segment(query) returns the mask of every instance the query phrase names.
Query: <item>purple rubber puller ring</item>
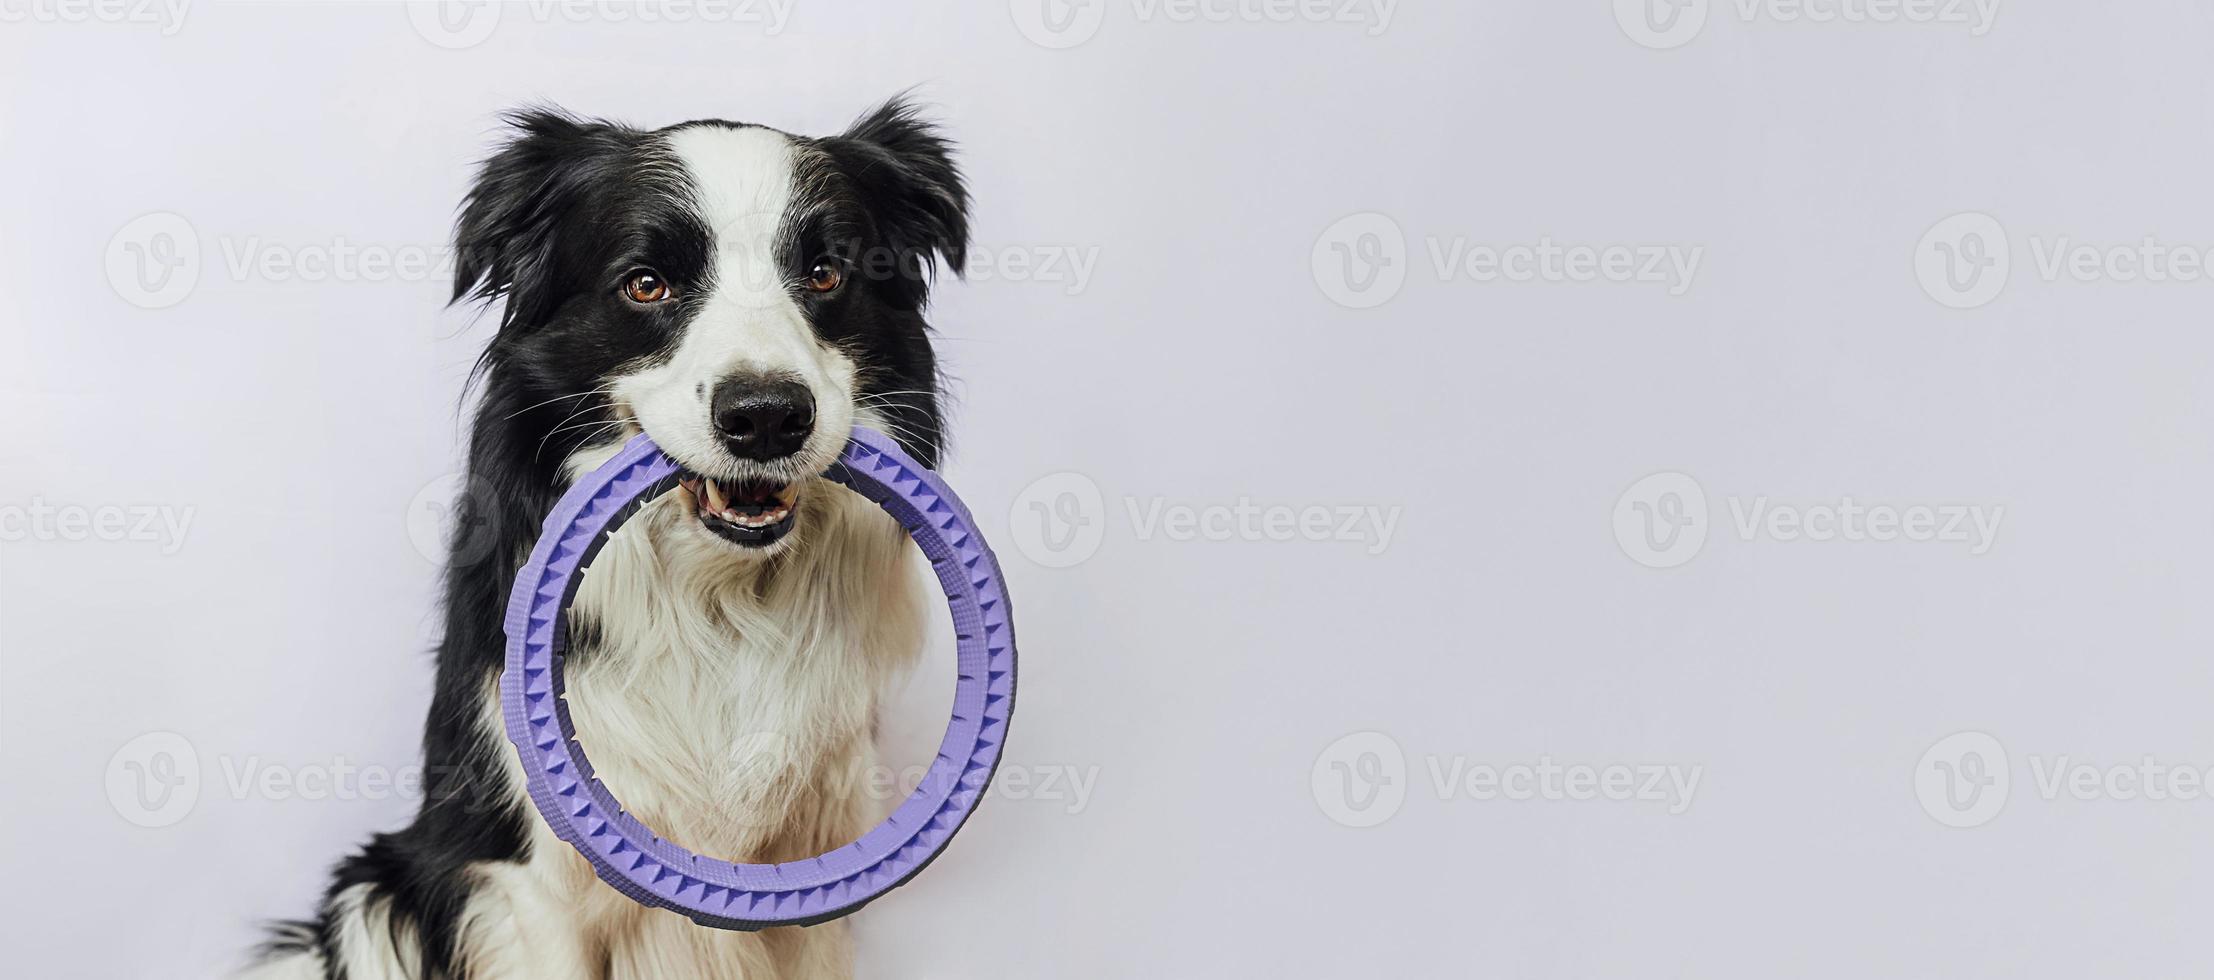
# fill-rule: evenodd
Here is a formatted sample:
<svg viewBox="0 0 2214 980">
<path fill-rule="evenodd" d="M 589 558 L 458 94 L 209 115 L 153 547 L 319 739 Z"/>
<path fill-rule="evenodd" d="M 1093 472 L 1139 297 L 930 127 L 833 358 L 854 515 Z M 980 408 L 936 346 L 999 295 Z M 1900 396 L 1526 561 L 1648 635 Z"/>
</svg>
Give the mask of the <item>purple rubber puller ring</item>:
<svg viewBox="0 0 2214 980">
<path fill-rule="evenodd" d="M 600 878 L 640 904 L 677 911 L 708 927 L 742 930 L 818 923 L 848 914 L 914 876 L 941 852 L 974 809 L 996 769 L 1013 704 L 1016 660 L 1011 614 L 999 567 L 966 508 L 936 474 L 920 465 L 882 433 L 856 427 L 839 461 L 824 475 L 883 507 L 921 547 L 947 597 L 957 639 L 957 686 L 949 723 L 934 762 L 919 786 L 886 820 L 850 844 L 812 858 L 777 864 L 737 864 L 693 853 L 665 839 L 634 818 L 596 777 L 577 739 L 566 702 L 563 669 L 567 608 L 581 579 L 580 571 L 614 527 L 673 485 L 680 467 L 644 434 L 632 439 L 615 457 L 569 489 L 547 518 L 542 535 L 516 578 L 506 616 L 507 658 L 500 685 L 507 734 L 519 753 L 533 804 L 552 830 L 587 859 Z"/>
</svg>

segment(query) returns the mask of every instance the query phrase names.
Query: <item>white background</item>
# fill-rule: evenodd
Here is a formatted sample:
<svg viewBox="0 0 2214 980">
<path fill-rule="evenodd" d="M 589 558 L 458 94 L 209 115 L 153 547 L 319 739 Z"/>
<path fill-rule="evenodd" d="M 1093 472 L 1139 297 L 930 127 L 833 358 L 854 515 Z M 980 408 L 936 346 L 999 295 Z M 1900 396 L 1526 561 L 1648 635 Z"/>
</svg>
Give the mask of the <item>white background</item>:
<svg viewBox="0 0 2214 980">
<path fill-rule="evenodd" d="M 56 22 L 50 0 L 1 2 L 0 90 L 0 531 L 0 703 L 6 778 L 0 940 L 20 977 L 211 977 L 237 962 L 259 919 L 306 913 L 334 859 L 411 812 L 410 799 L 300 799 L 229 788 L 227 770 L 410 763 L 429 686 L 436 571 L 410 533 L 457 460 L 462 382 L 490 321 L 445 308 L 442 275 L 275 277 L 234 260 L 347 245 L 437 249 L 501 109 L 534 99 L 647 125 L 722 116 L 819 134 L 912 84 L 963 144 L 982 252 L 1094 254 L 1090 280 L 984 277 L 940 290 L 934 316 L 958 398 L 950 475 L 999 543 L 1020 609 L 1024 682 L 1007 770 L 1096 773 L 1088 800 L 990 798 L 943 862 L 858 917 L 866 976 L 2204 977 L 2214 802 L 2040 793 L 2056 764 L 2214 766 L 2208 659 L 2210 283 L 2085 282 L 2041 275 L 2035 251 L 2056 244 L 2214 246 L 2206 61 L 2214 15 L 2203 2 L 2004 3 L 1990 25 L 1784 21 L 1719 0 L 1680 48 L 1640 45 L 1607 2 L 1404 2 L 1365 23 L 1179 19 L 1147 0 L 1090 0 L 1066 34 L 1043 33 L 1038 4 L 797 4 L 782 25 L 549 16 L 511 5 L 474 45 L 441 47 L 397 5 L 194 1 L 180 25 Z M 1806 541 L 1738 531 L 1730 502 L 1804 507 L 1857 503 L 2005 508 L 1985 551 L 1961 541 Z M 1461 243 L 1702 248 L 1689 284 L 1480 281 L 1432 262 Z M 1546 760 L 1700 772 L 1688 807 L 1639 800 L 1481 799 L 1432 781 L 1432 767 L 1534 765 Z M 1257 505 L 1375 507 L 1398 515 L 1390 540 L 1176 540 L 1147 512 Z M 1925 232 L 1965 211 L 2003 227 L 2012 274 L 1987 304 L 1954 310 L 1918 277 Z M 149 309 L 129 264 L 105 259 L 118 231 L 148 212 L 180 215 L 199 245 L 195 284 L 174 304 Z M 1686 473 L 1707 502 L 1704 547 L 1666 569 L 1631 559 L 1642 505 L 1697 504 L 1622 497 L 1649 474 Z M 130 742 L 153 731 L 181 736 L 198 800 L 151 829 L 133 823 Z M 179 540 L 79 540 L 24 529 L 34 505 L 192 515 Z M 1961 820 L 1942 775 L 1996 761 L 2011 795 Z M 1055 551 L 1032 503 L 1073 503 L 1096 552 Z M 1392 259 L 1368 293 L 1349 288 L 1344 256 Z M 1369 809 L 1363 773 L 1394 777 L 1397 811 Z M 893 733 L 928 733 L 927 707 Z"/>
</svg>

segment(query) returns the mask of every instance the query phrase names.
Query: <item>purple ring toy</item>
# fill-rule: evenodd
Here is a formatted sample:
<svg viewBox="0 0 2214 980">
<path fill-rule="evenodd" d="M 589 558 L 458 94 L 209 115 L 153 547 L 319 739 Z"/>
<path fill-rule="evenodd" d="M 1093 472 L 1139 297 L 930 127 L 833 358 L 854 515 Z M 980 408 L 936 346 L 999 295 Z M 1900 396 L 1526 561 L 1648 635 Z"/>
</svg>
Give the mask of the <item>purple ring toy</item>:
<svg viewBox="0 0 2214 980">
<path fill-rule="evenodd" d="M 567 611 L 584 565 L 617 524 L 672 485 L 679 467 L 643 434 L 565 493 L 545 522 L 545 529 L 514 583 L 505 623 L 509 649 L 500 685 L 507 733 L 520 755 L 532 802 L 553 831 L 582 853 L 602 879 L 640 904 L 677 911 L 706 926 L 750 931 L 773 926 L 814 924 L 848 914 L 915 875 L 941 851 L 971 813 L 995 771 L 1012 707 L 1016 654 L 1008 602 L 996 560 L 975 527 L 973 517 L 942 481 L 881 433 L 857 427 L 839 461 L 824 475 L 883 507 L 921 547 L 947 597 L 956 633 L 958 680 L 951 719 L 928 775 L 888 819 L 850 844 L 810 859 L 778 864 L 737 864 L 691 853 L 636 821 L 596 777 L 576 737 L 566 703 L 563 667 Z"/>
</svg>

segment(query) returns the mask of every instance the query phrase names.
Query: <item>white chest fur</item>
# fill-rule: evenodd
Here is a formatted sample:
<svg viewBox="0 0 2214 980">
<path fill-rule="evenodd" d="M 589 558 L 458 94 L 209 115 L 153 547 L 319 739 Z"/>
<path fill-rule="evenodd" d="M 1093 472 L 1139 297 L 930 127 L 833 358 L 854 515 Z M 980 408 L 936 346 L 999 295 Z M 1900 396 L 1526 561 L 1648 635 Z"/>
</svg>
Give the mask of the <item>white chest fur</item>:
<svg viewBox="0 0 2214 980">
<path fill-rule="evenodd" d="M 896 524 L 873 505 L 836 485 L 818 479 L 802 493 L 802 514 L 790 548 L 767 560 L 737 553 L 686 524 L 691 517 L 665 500 L 630 520 L 596 556 L 578 592 L 572 615 L 596 634 L 592 649 L 570 662 L 567 697 L 580 742 L 602 780 L 630 812 L 667 838 L 696 852 L 743 862 L 789 860 L 848 842 L 890 804 L 868 796 L 874 714 L 880 694 L 915 655 L 923 637 L 915 551 Z"/>
<path fill-rule="evenodd" d="M 798 524 L 784 551 L 767 559 L 734 551 L 699 528 L 688 511 L 664 498 L 625 523 L 589 564 L 571 613 L 592 637 L 567 665 L 567 698 L 578 739 L 600 778 L 628 811 L 668 839 L 697 853 L 744 863 L 784 862 L 822 853 L 857 839 L 897 802 L 873 791 L 873 722 L 879 699 L 924 643 L 925 581 L 913 543 L 881 509 L 843 488 L 818 479 L 802 491 Z M 478 976 L 538 980 L 659 980 L 670 977 L 851 977 L 851 949 L 843 923 L 746 933 L 702 928 L 673 913 L 645 909 L 595 879 L 585 861 L 529 811 L 520 767 L 509 754 L 507 774 L 532 835 L 525 863 L 482 862 L 464 921 L 463 956 Z M 487 690 L 487 731 L 503 746 L 496 684 Z"/>
</svg>

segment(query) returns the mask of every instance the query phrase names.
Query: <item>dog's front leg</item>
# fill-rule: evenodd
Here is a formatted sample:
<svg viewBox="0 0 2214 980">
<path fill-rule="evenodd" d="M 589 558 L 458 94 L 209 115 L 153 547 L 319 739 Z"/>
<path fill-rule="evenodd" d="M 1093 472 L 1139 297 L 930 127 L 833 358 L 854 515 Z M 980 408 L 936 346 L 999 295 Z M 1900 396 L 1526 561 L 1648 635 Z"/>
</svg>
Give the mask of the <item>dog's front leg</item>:
<svg viewBox="0 0 2214 980">
<path fill-rule="evenodd" d="M 467 980 L 605 980 L 605 953 L 584 908 L 547 867 L 488 861 L 473 868 L 474 886 L 462 917 L 456 958 L 463 966 Z"/>
</svg>

